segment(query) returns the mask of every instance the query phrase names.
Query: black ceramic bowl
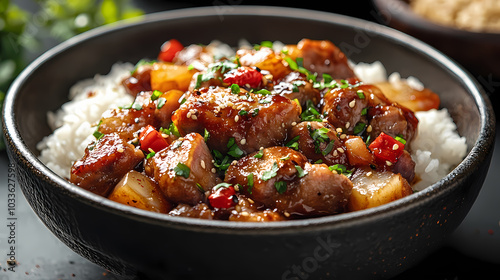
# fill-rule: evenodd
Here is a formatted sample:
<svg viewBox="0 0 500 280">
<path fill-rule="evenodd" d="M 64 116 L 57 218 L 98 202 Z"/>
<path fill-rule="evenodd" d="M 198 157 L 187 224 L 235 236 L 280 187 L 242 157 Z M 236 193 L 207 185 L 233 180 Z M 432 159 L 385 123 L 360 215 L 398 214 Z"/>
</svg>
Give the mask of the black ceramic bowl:
<svg viewBox="0 0 500 280">
<path fill-rule="evenodd" d="M 228 6 L 178 10 L 151 15 L 140 22 L 97 29 L 67 41 L 47 52 L 26 68 L 13 84 L 6 99 L 4 114 L 4 131 L 9 155 L 18 175 L 19 183 L 30 205 L 47 227 L 65 244 L 81 255 L 113 272 L 132 277 L 139 275 L 153 278 L 216 279 L 326 279 L 387 278 L 398 274 L 420 261 L 439 246 L 464 218 L 479 192 L 490 163 L 494 139 L 494 118 L 491 105 L 476 82 L 457 65 L 431 47 L 402 33 L 376 24 L 327 13 L 284 8 Z M 420 78 L 428 87 L 440 94 L 443 106 L 448 108 L 458 127 L 459 133 L 467 138 L 468 154 L 461 164 L 439 182 L 422 191 L 383 206 L 357 212 L 319 218 L 269 223 L 242 223 L 182 218 L 147 212 L 110 201 L 79 188 L 56 175 L 38 160 L 36 144 L 51 132 L 46 123 L 46 112 L 55 110 L 67 101 L 68 89 L 76 81 L 109 71 L 112 64 L 118 61 L 136 62 L 143 57 L 155 57 L 162 42 L 174 37 L 185 43 L 208 43 L 215 38 L 234 46 L 241 37 L 257 43 L 263 40 L 280 40 L 286 43 L 295 43 L 304 38 L 333 40 L 354 62 L 382 61 L 390 73 L 397 70 L 404 76 L 413 75 Z"/>
<path fill-rule="evenodd" d="M 500 67 L 498 67 L 500 60 L 500 33 L 482 32 L 474 32 L 437 24 L 430 21 L 414 13 L 410 7 L 409 0 L 372 0 L 377 12 L 378 17 L 381 22 L 421 40 L 433 46 L 455 60 L 468 69 L 477 77 L 482 76 L 486 84 L 482 85 L 487 89 L 496 85 L 496 83 L 492 84 L 491 80 L 497 80 L 500 76 Z"/>
</svg>

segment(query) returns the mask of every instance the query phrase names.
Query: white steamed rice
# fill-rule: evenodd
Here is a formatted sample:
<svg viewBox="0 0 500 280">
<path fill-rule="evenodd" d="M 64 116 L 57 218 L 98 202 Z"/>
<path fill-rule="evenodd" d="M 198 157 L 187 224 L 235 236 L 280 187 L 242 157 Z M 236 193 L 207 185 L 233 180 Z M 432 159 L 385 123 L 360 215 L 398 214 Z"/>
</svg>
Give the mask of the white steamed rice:
<svg viewBox="0 0 500 280">
<path fill-rule="evenodd" d="M 108 75 L 97 75 L 92 79 L 85 80 L 76 84 L 70 89 L 69 102 L 65 103 L 56 113 L 48 112 L 48 122 L 54 132 L 42 140 L 37 147 L 41 152 L 38 158 L 57 174 L 65 178 L 69 178 L 72 164 L 83 156 L 86 146 L 95 139 L 92 135 L 103 113 L 108 109 L 131 104 L 133 99 L 121 85 L 121 81 L 133 70 L 134 66 L 129 63 L 116 63 Z M 422 180 L 412 187 L 415 191 L 419 191 L 443 178 L 455 166 L 460 163 L 466 153 L 467 147 L 464 137 L 460 137 L 456 131 L 456 126 L 446 109 L 417 112 L 415 116 L 419 119 L 418 134 L 412 144 L 412 157 L 416 164 L 416 173 Z M 365 83 L 373 83 L 385 81 L 394 82 L 405 81 L 414 88 L 419 89 L 423 88 L 422 84 L 417 78 L 409 77 L 403 80 L 397 72 L 388 76 L 384 67 L 380 62 L 351 64 L 357 76 Z"/>
</svg>

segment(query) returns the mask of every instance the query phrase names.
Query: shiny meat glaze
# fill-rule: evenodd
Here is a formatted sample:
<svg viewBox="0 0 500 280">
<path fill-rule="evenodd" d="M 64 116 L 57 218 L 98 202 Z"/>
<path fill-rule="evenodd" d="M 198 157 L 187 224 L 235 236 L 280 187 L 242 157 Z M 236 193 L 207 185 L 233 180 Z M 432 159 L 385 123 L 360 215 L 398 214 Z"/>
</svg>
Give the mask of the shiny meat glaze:
<svg viewBox="0 0 500 280">
<path fill-rule="evenodd" d="M 148 204 L 149 197 L 140 197 L 140 192 L 132 193 L 140 184 L 126 185 L 116 201 L 147 210 L 153 208 L 173 216 L 246 222 L 263 222 L 322 216 L 357 210 L 364 205 L 373 205 L 387 198 L 409 195 L 411 183 L 415 180 L 415 165 L 408 151 L 415 136 L 418 122 L 413 112 L 401 103 L 427 109 L 438 106 L 440 98 L 428 89 L 421 91 L 404 89 L 404 96 L 399 96 L 397 87 L 383 86 L 398 102 L 391 101 L 377 85 L 364 84 L 355 76 L 345 56 L 332 42 L 303 39 L 296 45 L 287 45 L 280 53 L 265 45 L 237 50 L 234 58 L 216 58 L 210 54 L 210 46 L 190 45 L 175 53 L 160 53 L 159 57 L 174 57 L 171 61 L 148 62 L 139 66 L 121 83 L 135 99 L 133 104 L 106 112 L 96 128 L 96 140 L 86 150 L 82 159 L 73 164 L 70 181 L 99 195 L 106 196 L 125 175 L 134 170 L 134 176 L 161 191 L 147 193 L 157 195 L 155 201 L 164 201 L 169 207 L 154 207 Z M 357 180 L 355 186 L 351 180 L 360 176 L 380 187 L 380 191 L 366 192 Z M 363 197 L 365 193 L 383 193 L 387 197 Z M 141 199 L 141 203 L 128 203 L 127 196 Z"/>
</svg>

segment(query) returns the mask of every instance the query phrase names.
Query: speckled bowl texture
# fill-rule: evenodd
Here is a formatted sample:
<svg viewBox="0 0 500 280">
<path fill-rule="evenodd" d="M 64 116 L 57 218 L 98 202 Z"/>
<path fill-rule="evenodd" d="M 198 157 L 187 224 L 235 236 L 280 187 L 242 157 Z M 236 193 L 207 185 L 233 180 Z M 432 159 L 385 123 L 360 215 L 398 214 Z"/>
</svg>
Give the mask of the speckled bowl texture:
<svg viewBox="0 0 500 280">
<path fill-rule="evenodd" d="M 495 121 L 491 105 L 479 85 L 459 66 L 431 47 L 402 33 L 377 24 L 323 12 L 274 7 L 243 6 L 210 7 L 176 10 L 146 16 L 142 21 L 96 29 L 67 41 L 45 53 L 25 69 L 12 86 L 7 96 L 3 116 L 4 132 L 11 161 L 15 166 L 22 191 L 35 212 L 50 230 L 63 242 L 80 255 L 115 273 L 140 279 L 376 279 L 392 277 L 416 264 L 441 245 L 444 239 L 461 223 L 478 195 L 490 163 L 494 141 Z M 418 77 L 428 87 L 440 95 L 443 107 L 448 108 L 461 134 L 467 138 L 468 155 L 449 175 L 425 190 L 388 204 L 367 210 L 319 218 L 271 223 L 242 223 L 182 218 L 147 212 L 110 201 L 79 188 L 56 175 L 37 159 L 36 143 L 51 133 L 46 120 L 46 112 L 58 109 L 67 99 L 69 87 L 79 80 L 108 72 L 112 64 L 119 61 L 137 62 L 140 58 L 155 58 L 162 42 L 174 37 L 184 43 L 209 43 L 214 38 L 235 46 L 242 37 L 256 44 L 264 40 L 279 40 L 286 43 L 295 43 L 304 38 L 332 40 L 355 62 L 371 62 L 380 60 L 390 73 L 397 71 L 404 77 L 411 75 Z"/>
</svg>

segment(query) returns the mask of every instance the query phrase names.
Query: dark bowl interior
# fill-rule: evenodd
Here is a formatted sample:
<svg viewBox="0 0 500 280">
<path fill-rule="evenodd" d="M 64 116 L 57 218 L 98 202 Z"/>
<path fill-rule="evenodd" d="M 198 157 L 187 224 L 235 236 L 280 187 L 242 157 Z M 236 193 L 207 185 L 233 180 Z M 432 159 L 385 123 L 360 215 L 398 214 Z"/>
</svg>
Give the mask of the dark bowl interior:
<svg viewBox="0 0 500 280">
<path fill-rule="evenodd" d="M 495 122 L 491 105 L 480 87 L 463 69 L 434 49 L 409 36 L 379 25 L 333 14 L 284 8 L 232 6 L 224 10 L 214 7 L 179 10 L 150 15 L 140 22 L 96 29 L 67 41 L 44 54 L 26 69 L 13 84 L 7 96 L 4 112 L 4 132 L 11 161 L 15 165 L 21 188 L 31 206 L 48 228 L 64 243 L 81 255 L 113 272 L 132 277 L 139 275 L 153 278 L 214 279 L 229 279 L 236 275 L 241 279 L 270 278 L 295 279 L 350 278 L 386 278 L 400 273 L 415 264 L 438 247 L 459 224 L 468 212 L 480 189 L 489 166 L 493 147 Z M 386 205 L 367 210 L 334 216 L 303 220 L 261 224 L 253 223 L 235 223 L 171 217 L 144 211 L 115 203 L 74 186 L 57 176 L 38 160 L 36 144 L 51 132 L 46 123 L 46 113 L 57 109 L 66 101 L 70 86 L 79 80 L 108 72 L 112 64 L 118 61 L 136 62 L 143 57 L 155 58 L 161 42 L 174 37 L 184 43 L 209 43 L 214 38 L 235 46 L 242 37 L 255 44 L 263 40 L 279 40 L 286 43 L 297 43 L 301 38 L 328 39 L 335 43 L 355 62 L 383 61 L 389 74 L 397 70 L 403 76 L 415 75 L 428 87 L 440 94 L 443 107 L 447 107 L 458 126 L 459 133 L 467 138 L 468 154 L 462 163 L 441 181 L 425 190 Z"/>
<path fill-rule="evenodd" d="M 476 77 L 483 76 L 486 80 L 500 77 L 500 69 L 498 65 L 500 62 L 500 33 L 475 32 L 463 30 L 434 23 L 414 13 L 411 9 L 408 0 L 372 0 L 377 10 L 376 14 L 380 22 L 428 43 L 452 58 L 471 71 Z"/>
</svg>

